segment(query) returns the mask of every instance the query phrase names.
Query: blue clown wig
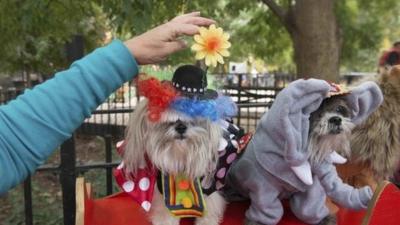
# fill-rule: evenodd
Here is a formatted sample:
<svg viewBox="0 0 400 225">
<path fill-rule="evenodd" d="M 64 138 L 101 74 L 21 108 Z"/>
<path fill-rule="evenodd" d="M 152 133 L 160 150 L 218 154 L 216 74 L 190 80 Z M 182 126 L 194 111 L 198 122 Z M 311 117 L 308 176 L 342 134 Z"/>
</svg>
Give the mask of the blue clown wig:
<svg viewBox="0 0 400 225">
<path fill-rule="evenodd" d="M 191 117 L 201 117 L 209 119 L 215 121 L 220 119 L 224 119 L 235 116 L 237 113 L 237 106 L 230 97 L 220 94 L 217 98 L 213 100 L 203 100 L 193 99 L 182 97 L 175 99 L 171 104 L 171 108 L 183 113 Z"/>
</svg>

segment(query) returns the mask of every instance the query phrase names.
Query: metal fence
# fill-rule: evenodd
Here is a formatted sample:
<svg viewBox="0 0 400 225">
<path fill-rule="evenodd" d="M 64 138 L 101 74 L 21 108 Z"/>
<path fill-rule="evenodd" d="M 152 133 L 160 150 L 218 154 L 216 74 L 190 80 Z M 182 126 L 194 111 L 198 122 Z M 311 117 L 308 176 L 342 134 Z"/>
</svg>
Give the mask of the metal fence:
<svg viewBox="0 0 400 225">
<path fill-rule="evenodd" d="M 81 127 L 77 130 L 75 135 L 79 134 L 94 135 L 102 137 L 104 141 L 105 160 L 100 162 L 77 165 L 76 160 L 75 139 L 71 138 L 62 144 L 60 150 L 60 165 L 44 165 L 38 168 L 38 173 L 53 172 L 59 173 L 59 181 L 61 186 L 63 203 L 63 219 L 64 225 L 71 225 L 75 224 L 75 182 L 77 174 L 81 174 L 93 169 L 101 169 L 106 171 L 106 179 L 105 183 L 107 196 L 112 193 L 113 185 L 112 169 L 120 163 L 113 161 L 112 152 L 114 141 L 123 137 L 125 126 L 128 122 L 130 113 L 133 111 L 136 104 L 140 99 L 136 94 L 136 89 L 131 83 L 127 83 L 113 94 L 92 114 L 91 118 L 85 120 Z M 268 109 L 271 105 L 276 95 L 293 77 L 288 75 L 264 74 L 232 74 L 230 75 L 214 75 L 216 83 L 220 85 L 224 93 L 231 96 L 238 105 L 239 111 L 237 117 L 233 118 L 235 122 L 248 131 L 254 131 L 258 120 Z M 32 191 L 31 177 L 27 177 L 24 184 L 25 225 L 33 225 Z M 4 90 L 0 89 L 0 103 L 4 103 L 13 98 L 18 94 L 15 90 L 11 89 Z"/>
</svg>

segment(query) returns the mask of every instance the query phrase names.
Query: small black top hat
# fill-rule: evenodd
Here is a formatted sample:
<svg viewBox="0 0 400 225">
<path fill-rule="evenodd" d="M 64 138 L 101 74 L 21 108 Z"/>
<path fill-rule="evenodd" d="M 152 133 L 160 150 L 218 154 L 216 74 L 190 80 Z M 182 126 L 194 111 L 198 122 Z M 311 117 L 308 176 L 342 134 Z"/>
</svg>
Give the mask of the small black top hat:
<svg viewBox="0 0 400 225">
<path fill-rule="evenodd" d="M 173 75 L 172 82 L 173 86 L 178 90 L 184 95 L 191 98 L 195 98 L 204 100 L 205 99 L 214 99 L 218 97 L 218 93 L 215 91 L 207 88 L 207 79 L 206 72 L 200 68 L 196 66 L 192 65 L 183 65 L 176 69 Z"/>
</svg>

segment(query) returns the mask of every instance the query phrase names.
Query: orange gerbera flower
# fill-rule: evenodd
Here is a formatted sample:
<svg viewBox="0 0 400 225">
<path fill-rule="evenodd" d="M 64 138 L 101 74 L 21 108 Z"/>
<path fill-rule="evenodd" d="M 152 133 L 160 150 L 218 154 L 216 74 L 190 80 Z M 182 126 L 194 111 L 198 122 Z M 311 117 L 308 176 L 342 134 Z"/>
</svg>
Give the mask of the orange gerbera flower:
<svg viewBox="0 0 400 225">
<path fill-rule="evenodd" d="M 222 28 L 218 28 L 217 29 L 215 25 L 211 25 L 208 29 L 203 27 L 199 29 L 200 34 L 194 36 L 195 44 L 192 45 L 191 49 L 196 52 L 196 57 L 195 55 L 196 60 L 200 60 L 205 59 L 205 63 L 207 66 L 211 66 L 215 67 L 218 63 L 224 64 L 223 57 L 228 57 L 229 53 L 227 49 L 231 46 L 230 42 L 228 41 L 230 36 L 226 33 L 224 33 Z"/>
</svg>

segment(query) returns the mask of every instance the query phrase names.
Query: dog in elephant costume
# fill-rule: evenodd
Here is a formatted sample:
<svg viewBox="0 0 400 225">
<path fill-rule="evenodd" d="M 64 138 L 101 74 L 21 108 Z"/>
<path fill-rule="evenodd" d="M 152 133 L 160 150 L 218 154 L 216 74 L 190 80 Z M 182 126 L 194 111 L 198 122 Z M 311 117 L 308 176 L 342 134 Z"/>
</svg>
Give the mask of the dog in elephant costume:
<svg viewBox="0 0 400 225">
<path fill-rule="evenodd" d="M 301 220 L 310 224 L 316 224 L 323 223 L 329 215 L 329 211 L 325 205 L 325 199 L 328 195 L 333 201 L 344 207 L 355 209 L 366 208 L 368 203 L 372 196 L 371 187 L 365 187 L 358 189 L 343 183 L 337 174 L 334 163 L 345 160 L 334 151 L 337 149 L 322 149 L 314 148 L 310 151 L 311 128 L 310 117 L 332 93 L 338 92 L 338 87 L 320 79 L 295 80 L 279 93 L 272 107 L 261 119 L 255 133 L 244 154 L 231 168 L 228 174 L 227 183 L 239 192 L 251 199 L 251 204 L 246 213 L 246 224 L 260 224 L 273 225 L 279 222 L 283 214 L 282 199 L 288 199 L 292 212 Z M 346 103 L 349 109 L 349 123 L 356 125 L 360 123 L 380 105 L 383 98 L 379 88 L 374 82 L 367 82 L 360 85 L 349 92 L 341 95 L 342 100 Z M 315 160 L 315 152 L 321 150 L 328 152 L 319 160 Z"/>
</svg>

